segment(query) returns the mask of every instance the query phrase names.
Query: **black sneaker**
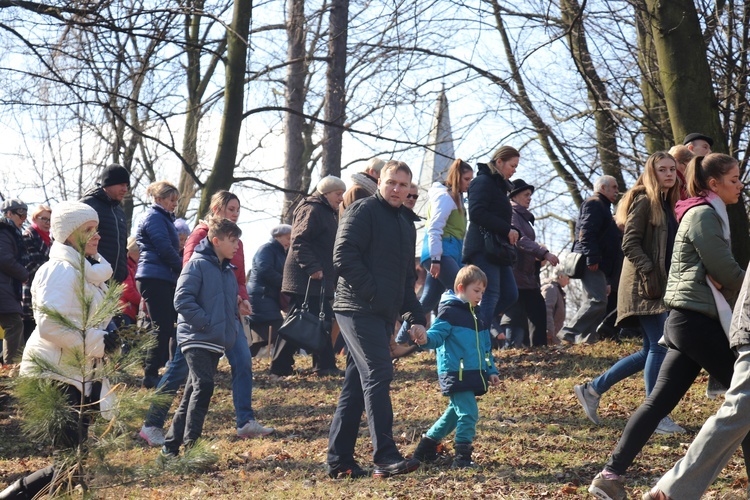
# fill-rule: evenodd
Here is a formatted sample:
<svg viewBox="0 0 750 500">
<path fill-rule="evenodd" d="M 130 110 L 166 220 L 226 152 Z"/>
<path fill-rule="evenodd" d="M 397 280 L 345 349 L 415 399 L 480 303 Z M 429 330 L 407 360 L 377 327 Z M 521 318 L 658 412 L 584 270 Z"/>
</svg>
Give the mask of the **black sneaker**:
<svg viewBox="0 0 750 500">
<path fill-rule="evenodd" d="M 412 458 L 413 459 L 405 459 L 393 464 L 375 464 L 375 468 L 373 472 L 373 478 L 388 478 L 397 475 L 408 474 L 418 469 L 420 464 L 420 460 Z"/>
<path fill-rule="evenodd" d="M 328 476 L 333 479 L 358 479 L 370 476 L 369 472 L 363 469 L 356 463 L 351 464 L 333 465 L 328 464 Z"/>
</svg>

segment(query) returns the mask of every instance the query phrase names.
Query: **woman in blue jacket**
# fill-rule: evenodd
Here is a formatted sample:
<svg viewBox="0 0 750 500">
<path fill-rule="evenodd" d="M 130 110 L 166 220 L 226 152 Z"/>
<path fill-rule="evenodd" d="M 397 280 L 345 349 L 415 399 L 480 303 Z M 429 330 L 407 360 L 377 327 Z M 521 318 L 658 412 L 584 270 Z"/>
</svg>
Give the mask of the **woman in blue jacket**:
<svg viewBox="0 0 750 500">
<path fill-rule="evenodd" d="M 290 246 L 292 226 L 287 224 L 283 224 L 273 227 L 271 240 L 260 247 L 254 255 L 247 285 L 252 312 L 249 318 L 249 323 L 252 330 L 252 342 L 251 351 L 253 358 L 264 345 L 272 346 L 275 341 L 276 334 L 283 321 L 282 314 L 281 291 L 284 267 L 287 253 Z"/>
<path fill-rule="evenodd" d="M 141 294 L 145 305 L 144 310 L 153 325 L 158 344 L 148 352 L 145 360 L 143 385 L 146 389 L 155 387 L 159 381 L 158 371 L 171 357 L 171 346 L 174 342 L 176 314 L 173 302 L 176 283 L 182 267 L 182 261 L 179 251 L 179 238 L 174 223 L 175 218 L 173 212 L 177 204 L 179 192 L 175 186 L 166 181 L 158 181 L 148 186 L 147 193 L 154 202 L 138 226 L 136 237 L 140 252 L 136 281 L 138 290 Z"/>
</svg>

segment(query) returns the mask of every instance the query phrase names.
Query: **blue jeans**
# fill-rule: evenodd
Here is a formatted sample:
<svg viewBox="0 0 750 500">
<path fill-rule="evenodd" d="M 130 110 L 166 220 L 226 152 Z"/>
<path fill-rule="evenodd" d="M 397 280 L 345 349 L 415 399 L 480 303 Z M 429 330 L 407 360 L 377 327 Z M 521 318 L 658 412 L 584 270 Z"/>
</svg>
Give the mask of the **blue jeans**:
<svg viewBox="0 0 750 500">
<path fill-rule="evenodd" d="M 426 433 L 427 437 L 439 442 L 454 430 L 456 430 L 455 439 L 455 443 L 472 443 L 476 432 L 476 425 L 479 419 L 479 412 L 475 394 L 470 391 L 463 391 L 451 394 L 449 405 L 443 414 Z"/>
<path fill-rule="evenodd" d="M 638 316 L 638 318 L 643 330 L 643 346 L 641 350 L 619 360 L 608 370 L 591 382 L 592 388 L 600 395 L 610 389 L 613 385 L 630 376 L 643 370 L 647 397 L 650 395 L 658 376 L 661 365 L 666 355 L 667 349 L 657 344 L 664 331 L 664 325 L 668 315 L 665 311 L 661 314 Z"/>
<path fill-rule="evenodd" d="M 255 419 L 252 407 L 252 361 L 244 330 L 238 319 L 238 335 L 234 346 L 225 353 L 232 369 L 232 392 L 236 418 L 236 427 L 241 427 L 250 420 Z M 188 373 L 188 365 L 181 350 L 177 347 L 174 357 L 169 363 L 157 386 L 157 391 L 174 396 L 187 379 Z M 160 405 L 152 404 L 145 419 L 145 426 L 163 428 L 171 404 Z"/>
<path fill-rule="evenodd" d="M 429 315 L 438 305 L 442 294 L 447 290 L 453 290 L 456 276 L 461 266 L 454 258 L 446 256 L 442 256 L 440 273 L 437 279 L 432 277 L 429 273 L 429 269 L 431 264 L 430 260 L 422 262 L 422 267 L 427 270 L 427 274 L 424 288 L 420 299 L 420 303 L 425 314 Z M 397 343 L 407 343 L 410 339 L 408 332 L 409 325 L 404 321 L 395 339 Z"/>
<path fill-rule="evenodd" d="M 487 285 L 480 306 L 480 318 L 489 329 L 493 319 L 501 314 L 518 299 L 518 292 L 515 280 L 511 266 L 500 266 L 489 262 L 482 252 L 475 256 L 472 263 L 480 268 L 487 276 Z"/>
</svg>

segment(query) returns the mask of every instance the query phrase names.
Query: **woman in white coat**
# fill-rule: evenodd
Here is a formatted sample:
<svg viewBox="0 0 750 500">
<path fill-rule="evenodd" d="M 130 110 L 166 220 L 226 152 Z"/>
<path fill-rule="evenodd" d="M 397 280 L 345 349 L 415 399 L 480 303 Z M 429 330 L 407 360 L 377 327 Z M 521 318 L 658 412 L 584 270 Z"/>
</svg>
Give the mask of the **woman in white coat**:
<svg viewBox="0 0 750 500">
<path fill-rule="evenodd" d="M 75 448 L 87 438 L 87 423 L 79 428 L 76 409 L 83 402 L 88 404 L 99 400 L 100 395 L 95 388 L 97 380 L 94 369 L 108 351 L 117 347 L 117 334 L 106 331 L 110 318 L 95 325 L 87 325 L 84 333 L 84 309 L 78 298 L 82 272 L 84 293 L 91 298 L 91 315 L 102 302 L 107 291 L 106 280 L 112 276 L 112 266 L 98 254 L 99 236 L 97 232 L 98 216 L 94 209 L 85 204 L 77 202 L 68 202 L 57 205 L 52 216 L 52 233 L 55 240 L 50 250 L 49 261 L 39 268 L 32 284 L 33 306 L 36 326 L 26 345 L 20 367 L 20 376 L 49 378 L 60 382 L 60 389 L 67 399 L 74 415 L 66 426 L 57 433 L 53 444 L 58 448 Z M 31 498 L 49 484 L 54 475 L 54 465 L 36 472 L 14 483 L 0 494 L 0 498 Z M 80 328 L 79 332 L 64 327 L 46 312 L 55 311 Z M 85 367 L 75 358 L 81 353 L 85 353 Z M 81 249 L 85 254 L 85 259 L 81 259 Z"/>
</svg>

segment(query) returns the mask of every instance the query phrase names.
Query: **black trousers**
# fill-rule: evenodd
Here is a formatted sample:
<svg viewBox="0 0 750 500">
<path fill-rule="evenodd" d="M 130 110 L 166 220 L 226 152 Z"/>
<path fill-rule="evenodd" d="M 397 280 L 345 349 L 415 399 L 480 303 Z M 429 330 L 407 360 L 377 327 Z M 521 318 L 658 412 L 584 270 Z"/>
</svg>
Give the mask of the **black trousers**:
<svg viewBox="0 0 750 500">
<path fill-rule="evenodd" d="M 299 346 L 282 338 L 277 336 L 270 370 L 272 374 L 281 375 L 289 375 L 293 373 L 294 359 L 294 355 L 299 348 Z M 329 340 L 321 351 L 312 353 L 313 359 L 313 371 L 327 370 L 336 368 L 335 357 L 332 344 Z M 310 297 L 308 305 L 309 311 L 313 314 L 318 315 L 320 311 L 320 297 Z M 301 306 L 304 301 L 304 296 L 300 295 L 290 295 L 290 311 Z M 326 299 L 323 303 L 325 318 L 330 324 L 333 318 L 333 313 L 330 301 Z"/>
<path fill-rule="evenodd" d="M 336 317 L 347 346 L 347 364 L 345 377 L 340 395 L 329 433 L 329 443 L 327 461 L 330 466 L 349 465 L 354 463 L 354 451 L 363 412 L 367 414 L 368 425 L 373 447 L 373 460 L 375 464 L 382 465 L 392 464 L 403 460 L 393 438 L 393 413 L 390 395 L 390 387 L 393 376 L 393 366 L 390 351 L 390 341 L 394 327 L 394 322 L 383 318 L 347 313 L 337 313 Z"/>
<path fill-rule="evenodd" d="M 609 471 L 621 475 L 625 473 L 657 427 L 661 419 L 670 413 L 692 385 L 702 368 L 726 387 L 730 386 L 734 368 L 735 357 L 719 321 L 696 312 L 682 309 L 672 309 L 666 323 L 664 336 L 669 348 L 661 367 L 655 386 L 648 398 L 629 419 L 622 436 L 605 467 Z M 750 439 L 745 436 L 742 445 L 747 470 L 750 457 Z"/>
<path fill-rule="evenodd" d="M 155 279 L 142 278 L 137 280 L 137 289 L 141 294 L 145 304 L 145 311 L 155 330 L 158 345 L 148 351 L 144 364 L 144 380 L 149 382 L 143 385 L 155 387 L 159 380 L 158 372 L 171 357 L 171 351 L 174 347 L 176 330 L 175 325 L 177 317 L 173 304 L 176 285 L 167 281 Z"/>
<path fill-rule="evenodd" d="M 546 304 L 540 289 L 518 289 L 518 301 L 505 312 L 505 316 L 510 320 L 510 324 L 514 326 L 520 326 L 524 328 L 525 332 L 523 344 L 537 346 L 547 345 L 547 317 Z M 521 347 L 521 345 L 516 345 L 513 347 Z"/>
</svg>

